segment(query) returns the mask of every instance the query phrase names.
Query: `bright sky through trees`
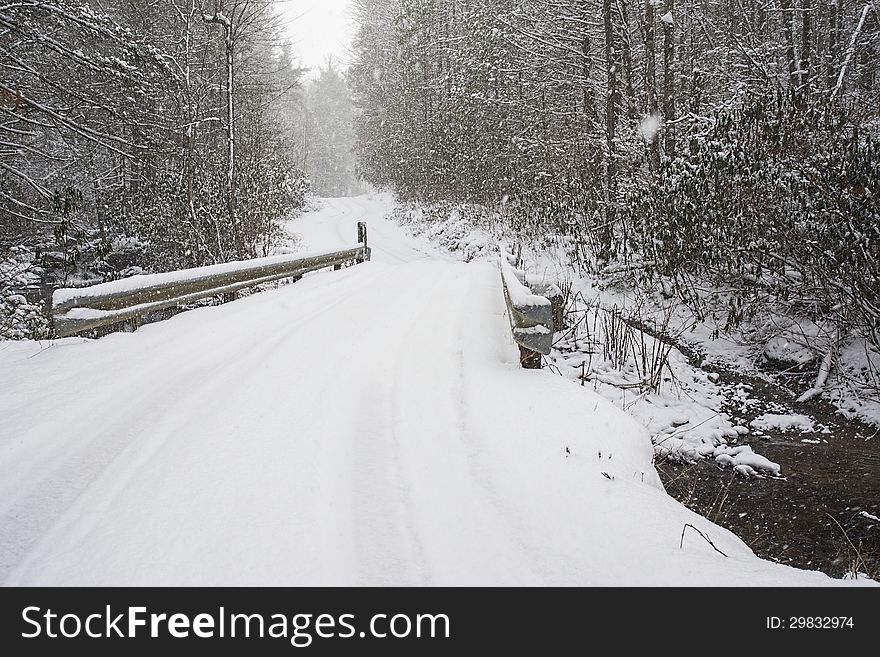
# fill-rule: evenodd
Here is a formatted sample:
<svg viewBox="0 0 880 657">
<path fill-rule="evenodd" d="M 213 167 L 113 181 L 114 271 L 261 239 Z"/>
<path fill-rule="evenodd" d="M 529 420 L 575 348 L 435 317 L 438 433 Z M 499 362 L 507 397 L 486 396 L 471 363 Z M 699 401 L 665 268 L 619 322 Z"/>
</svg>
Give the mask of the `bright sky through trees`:
<svg viewBox="0 0 880 657">
<path fill-rule="evenodd" d="M 306 67 L 317 69 L 325 64 L 329 55 L 344 66 L 347 65 L 349 57 L 348 51 L 353 31 L 350 9 L 350 0 L 276 0 L 287 25 L 287 34 L 293 43 L 294 51 Z M 315 70 L 309 77 L 316 75 Z"/>
</svg>

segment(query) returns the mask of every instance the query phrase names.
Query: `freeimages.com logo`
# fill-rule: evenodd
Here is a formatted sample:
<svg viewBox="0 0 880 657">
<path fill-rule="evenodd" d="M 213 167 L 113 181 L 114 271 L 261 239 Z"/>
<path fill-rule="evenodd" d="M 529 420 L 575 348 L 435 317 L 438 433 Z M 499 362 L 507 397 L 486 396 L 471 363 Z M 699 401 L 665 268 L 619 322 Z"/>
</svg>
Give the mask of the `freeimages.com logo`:
<svg viewBox="0 0 880 657">
<path fill-rule="evenodd" d="M 285 639 L 294 647 L 308 647 L 317 639 L 387 638 L 450 639 L 450 618 L 445 614 L 374 614 L 361 630 L 354 614 L 261 614 L 229 613 L 223 606 L 215 613 L 200 613 L 193 615 L 182 613 L 151 613 L 146 607 L 132 606 L 119 613 L 107 604 L 102 611 L 85 615 L 74 613 L 61 613 L 35 606 L 25 607 L 21 613 L 25 628 L 21 633 L 23 639 L 63 639 L 86 638 L 157 639 L 161 638 L 184 639 L 194 638 L 205 639 Z"/>
</svg>

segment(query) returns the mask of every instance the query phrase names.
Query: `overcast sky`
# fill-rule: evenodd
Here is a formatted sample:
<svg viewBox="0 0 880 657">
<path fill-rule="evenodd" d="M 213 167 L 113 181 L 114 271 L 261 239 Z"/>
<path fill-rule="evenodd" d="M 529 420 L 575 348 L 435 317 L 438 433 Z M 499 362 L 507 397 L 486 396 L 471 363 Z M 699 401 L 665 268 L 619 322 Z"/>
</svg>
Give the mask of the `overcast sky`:
<svg viewBox="0 0 880 657">
<path fill-rule="evenodd" d="M 324 65 L 329 55 L 345 66 L 348 62 L 348 53 L 353 31 L 353 27 L 349 9 L 350 0 L 276 0 L 284 19 L 287 23 L 287 32 L 296 53 L 305 66 L 316 69 Z"/>
</svg>

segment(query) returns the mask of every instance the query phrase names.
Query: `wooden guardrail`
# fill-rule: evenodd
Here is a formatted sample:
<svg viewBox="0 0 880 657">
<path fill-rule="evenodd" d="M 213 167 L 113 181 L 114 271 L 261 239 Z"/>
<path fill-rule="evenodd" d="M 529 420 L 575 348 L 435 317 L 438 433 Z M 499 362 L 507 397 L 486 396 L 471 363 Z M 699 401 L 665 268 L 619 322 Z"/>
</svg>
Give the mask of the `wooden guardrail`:
<svg viewBox="0 0 880 657">
<path fill-rule="evenodd" d="M 529 369 L 541 369 L 541 355 L 547 355 L 551 352 L 554 330 L 553 317 L 554 313 L 553 304 L 549 298 L 534 293 L 525 283 L 525 274 L 513 266 L 518 260 L 516 256 L 509 254 L 502 247 L 499 262 L 505 298 L 513 336 L 520 349 L 520 361 L 523 367 Z"/>
<path fill-rule="evenodd" d="M 66 337 L 86 330 L 136 319 L 148 313 L 222 294 L 228 294 L 247 287 L 287 278 L 299 278 L 306 273 L 330 267 L 338 269 L 344 265 L 361 263 L 369 260 L 371 253 L 367 243 L 366 223 L 358 223 L 358 244 L 340 251 L 304 255 L 296 254 L 241 261 L 159 274 L 142 275 L 83 288 L 67 288 L 55 290 L 52 300 L 52 314 L 55 336 Z"/>
</svg>

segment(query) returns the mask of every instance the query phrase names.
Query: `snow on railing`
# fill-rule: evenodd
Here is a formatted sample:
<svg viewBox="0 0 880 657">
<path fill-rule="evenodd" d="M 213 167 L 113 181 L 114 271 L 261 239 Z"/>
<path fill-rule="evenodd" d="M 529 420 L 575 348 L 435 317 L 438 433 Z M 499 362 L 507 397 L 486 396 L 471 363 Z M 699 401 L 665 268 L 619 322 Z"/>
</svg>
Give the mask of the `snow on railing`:
<svg viewBox="0 0 880 657">
<path fill-rule="evenodd" d="M 361 263 L 370 260 L 370 250 L 367 244 L 366 224 L 358 223 L 358 244 L 336 252 L 285 255 L 241 261 L 165 273 L 141 275 L 88 287 L 59 289 L 54 292 L 52 302 L 52 316 L 56 337 L 66 337 L 90 329 L 138 318 L 148 313 L 261 284 L 287 278 L 299 278 L 306 273 L 330 267 L 337 269 L 348 263 Z"/>
<path fill-rule="evenodd" d="M 520 347 L 522 365 L 529 368 L 540 368 L 540 354 L 548 355 L 551 350 L 554 330 L 553 321 L 553 307 L 550 299 L 534 293 L 524 282 L 525 273 L 512 267 L 517 258 L 502 248 L 499 263 L 507 308 L 514 340 Z"/>
</svg>

